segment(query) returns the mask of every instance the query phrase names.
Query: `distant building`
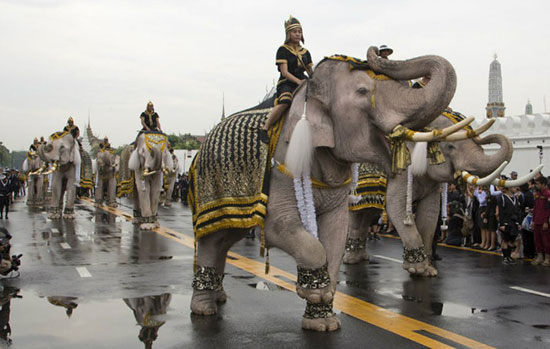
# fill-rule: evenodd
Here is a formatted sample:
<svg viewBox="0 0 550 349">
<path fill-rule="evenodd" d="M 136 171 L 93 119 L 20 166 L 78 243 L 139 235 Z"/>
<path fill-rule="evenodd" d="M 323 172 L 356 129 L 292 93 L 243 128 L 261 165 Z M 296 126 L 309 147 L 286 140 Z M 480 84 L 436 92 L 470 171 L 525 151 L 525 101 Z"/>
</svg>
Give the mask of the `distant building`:
<svg viewBox="0 0 550 349">
<path fill-rule="evenodd" d="M 486 109 L 486 114 L 487 118 L 500 117 L 505 117 L 505 106 L 503 100 L 502 78 L 501 71 L 501 66 L 497 59 L 497 55 L 495 54 L 493 62 L 490 64 L 489 77 L 489 97 Z"/>
<path fill-rule="evenodd" d="M 528 115 L 534 114 L 533 113 L 533 108 L 529 100 L 528 101 L 528 102 L 525 108 L 525 114 Z"/>
</svg>

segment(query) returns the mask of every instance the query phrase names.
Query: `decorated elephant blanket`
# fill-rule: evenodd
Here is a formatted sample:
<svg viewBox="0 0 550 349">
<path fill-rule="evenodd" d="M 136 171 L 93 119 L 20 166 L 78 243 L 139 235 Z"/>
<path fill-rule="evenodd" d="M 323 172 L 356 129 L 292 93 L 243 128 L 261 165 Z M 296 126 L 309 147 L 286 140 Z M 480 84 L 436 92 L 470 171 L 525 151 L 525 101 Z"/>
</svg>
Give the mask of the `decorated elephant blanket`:
<svg viewBox="0 0 550 349">
<path fill-rule="evenodd" d="M 360 197 L 360 201 L 353 203 L 350 200 L 349 209 L 351 211 L 356 211 L 368 208 L 384 209 L 385 204 L 386 180 L 386 176 L 383 170 L 382 170 L 376 165 L 372 163 L 362 163 L 359 165 L 358 184 L 356 190 L 353 194 Z"/>
<path fill-rule="evenodd" d="M 271 108 L 261 109 L 257 108 L 237 113 L 221 121 L 210 133 L 194 159 L 189 171 L 189 187 L 188 202 L 193 214 L 193 224 L 196 239 L 216 231 L 224 229 L 263 227 L 267 209 L 269 182 L 269 175 L 271 168 L 271 162 L 283 124 L 283 118 L 269 131 L 270 145 L 262 143 L 259 138 L 259 132 Z"/>
<path fill-rule="evenodd" d="M 81 158 L 81 162 L 80 187 L 92 190 L 94 187 L 93 172 L 92 165 L 92 161 L 90 155 L 84 150 L 80 151 Z"/>
</svg>

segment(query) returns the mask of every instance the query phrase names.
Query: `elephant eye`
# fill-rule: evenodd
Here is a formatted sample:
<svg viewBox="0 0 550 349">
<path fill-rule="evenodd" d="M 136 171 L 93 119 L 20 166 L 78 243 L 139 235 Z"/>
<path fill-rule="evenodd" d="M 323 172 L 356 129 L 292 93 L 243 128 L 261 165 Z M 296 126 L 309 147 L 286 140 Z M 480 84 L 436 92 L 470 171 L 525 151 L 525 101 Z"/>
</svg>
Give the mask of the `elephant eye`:
<svg viewBox="0 0 550 349">
<path fill-rule="evenodd" d="M 452 144 L 448 144 L 447 146 L 449 150 L 454 150 L 456 147 Z"/>
<path fill-rule="evenodd" d="M 364 87 L 360 87 L 357 91 L 358 93 L 362 95 L 366 95 L 368 93 L 368 89 Z"/>
</svg>

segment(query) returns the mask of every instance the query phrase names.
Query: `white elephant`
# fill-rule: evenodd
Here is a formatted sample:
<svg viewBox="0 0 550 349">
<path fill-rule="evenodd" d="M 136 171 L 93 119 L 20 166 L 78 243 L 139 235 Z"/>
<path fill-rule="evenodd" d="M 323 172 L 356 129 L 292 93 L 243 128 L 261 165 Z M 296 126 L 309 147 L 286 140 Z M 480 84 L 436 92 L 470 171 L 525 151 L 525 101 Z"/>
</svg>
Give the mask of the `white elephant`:
<svg viewBox="0 0 550 349">
<path fill-rule="evenodd" d="M 159 226 L 157 218 L 157 213 L 162 187 L 162 174 L 169 169 L 173 168 L 173 162 L 170 154 L 167 148 L 168 142 L 166 134 L 158 132 L 141 132 L 136 140 L 134 146 L 130 146 L 123 151 L 121 167 L 121 187 L 119 195 L 133 193 L 134 199 L 134 224 L 140 224 L 140 229 L 145 230 L 151 230 Z"/>
<path fill-rule="evenodd" d="M 52 194 L 49 206 L 49 219 L 60 219 L 63 211 L 63 219 L 74 219 L 74 205 L 76 190 L 75 182 L 76 174 L 76 170 L 80 165 L 81 159 L 78 144 L 70 132 L 56 132 L 49 137 L 47 144 L 39 146 L 38 150 L 38 154 L 43 161 L 52 165 L 48 171 L 43 173 L 45 175 L 52 173 L 51 184 Z M 66 197 L 65 206 L 63 210 L 63 197 L 66 192 Z"/>
<path fill-rule="evenodd" d="M 117 207 L 116 199 L 117 181 L 117 175 L 119 170 L 120 158 L 113 149 L 100 149 L 98 152 L 96 162 L 97 184 L 95 194 L 95 202 L 98 206 L 104 201 L 106 201 L 107 205 L 111 207 Z"/>
<path fill-rule="evenodd" d="M 23 163 L 22 168 L 23 172 L 25 172 L 27 176 L 27 183 L 28 188 L 27 193 L 27 205 L 31 207 L 39 207 L 43 205 L 44 199 L 44 192 L 43 188 L 44 184 L 44 176 L 38 172 L 43 167 L 43 162 L 40 158 L 37 153 L 33 151 L 29 151 L 26 158 Z"/>
<path fill-rule="evenodd" d="M 173 167 L 164 173 L 163 181 L 165 188 L 165 196 L 163 204 L 168 207 L 172 205 L 171 203 L 174 189 L 177 178 L 179 171 L 179 162 L 175 154 L 171 154 L 172 159 L 173 163 Z"/>
<path fill-rule="evenodd" d="M 195 314 L 210 315 L 217 313 L 217 304 L 226 301 L 223 280 L 226 256 L 231 246 L 246 235 L 249 228 L 259 225 L 266 231 L 262 240 L 267 248 L 276 247 L 288 253 L 296 260 L 298 272 L 296 292 L 308 302 L 301 326 L 305 329 L 331 331 L 340 328 L 340 322 L 332 310 L 332 301 L 336 291 L 337 277 L 345 246 L 349 216 L 348 201 L 352 163 L 366 162 L 385 163 L 390 162 L 385 139 L 399 125 L 414 129 L 423 128 L 440 114 L 452 99 L 456 86 L 456 75 L 451 65 L 441 57 L 426 56 L 404 61 L 385 60 L 378 57 L 378 49 L 370 47 L 367 63 L 344 56 L 329 57 L 318 64 L 312 77 L 295 91 L 292 103 L 282 124 L 271 130 L 272 143 L 267 146 L 259 141 L 258 134 L 269 109 L 261 109 L 262 105 L 226 118 L 211 131 L 194 160 L 190 172 L 189 204 L 193 212 L 193 221 L 197 247 L 197 267 L 193 282 L 191 309 Z M 417 78 L 430 75 L 431 79 L 423 90 L 412 90 L 398 81 Z M 253 191 L 257 185 L 262 191 Z"/>
</svg>

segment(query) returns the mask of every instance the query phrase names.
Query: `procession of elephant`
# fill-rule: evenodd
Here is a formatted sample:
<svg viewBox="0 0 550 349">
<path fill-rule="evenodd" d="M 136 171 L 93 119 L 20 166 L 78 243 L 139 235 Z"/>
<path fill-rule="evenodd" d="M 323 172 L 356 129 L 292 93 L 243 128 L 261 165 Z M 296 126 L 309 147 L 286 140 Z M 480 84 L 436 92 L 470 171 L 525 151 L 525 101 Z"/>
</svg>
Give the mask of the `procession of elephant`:
<svg viewBox="0 0 550 349">
<path fill-rule="evenodd" d="M 512 143 L 504 135 L 496 134 L 481 138 L 480 134 L 490 127 L 494 120 L 490 120 L 479 129 L 471 129 L 472 117 L 467 118 L 447 108 L 456 90 L 456 74 L 450 63 L 440 56 L 423 56 L 403 61 L 381 59 L 375 46 L 368 49 L 366 61 L 339 55 L 328 57 L 317 64 L 313 76 L 297 88 L 287 114 L 269 132 L 270 144 L 261 143 L 257 133 L 273 103 L 273 99 L 225 118 L 209 134 L 189 169 L 190 186 L 188 200 L 192 212 L 196 249 L 191 310 L 200 316 L 217 314 L 218 304 L 226 301 L 223 279 L 227 254 L 230 247 L 258 226 L 261 231 L 261 255 L 268 254 L 270 248 L 279 248 L 295 259 L 297 266 L 296 293 L 307 302 L 302 324 L 303 329 L 330 331 L 340 328 L 340 321 L 332 310 L 340 262 L 357 263 L 366 259 L 366 236 L 373 219 L 384 210 L 401 238 L 403 245 L 403 267 L 409 274 L 427 277 L 436 276 L 438 272 L 430 260 L 432 242 L 440 214 L 446 216 L 445 198 L 440 187 L 459 178 L 476 185 L 518 186 L 532 178 L 536 171 L 517 180 L 506 182 L 496 179 L 513 155 Z M 134 200 L 134 221 L 143 231 L 159 228 L 157 213 L 164 181 L 166 191 L 172 190 L 178 167 L 170 153 L 167 136 L 159 132 L 142 132 L 119 156 L 110 150 L 99 151 L 92 170 L 90 156 L 82 150 L 70 132 L 55 132 L 34 153 L 30 152 L 24 165 L 28 175 L 28 206 L 47 206 L 50 219 L 73 219 L 77 183 L 95 182 L 96 204 L 116 205 L 116 196 L 127 195 Z M 485 155 L 482 145 L 496 142 L 501 148 L 495 155 Z M 421 88 L 411 88 L 408 81 L 429 76 L 429 82 Z M 47 186 L 52 188 L 50 202 L 44 203 Z"/>
</svg>

